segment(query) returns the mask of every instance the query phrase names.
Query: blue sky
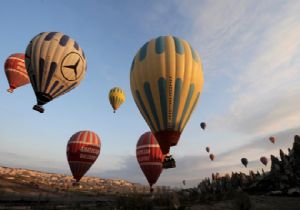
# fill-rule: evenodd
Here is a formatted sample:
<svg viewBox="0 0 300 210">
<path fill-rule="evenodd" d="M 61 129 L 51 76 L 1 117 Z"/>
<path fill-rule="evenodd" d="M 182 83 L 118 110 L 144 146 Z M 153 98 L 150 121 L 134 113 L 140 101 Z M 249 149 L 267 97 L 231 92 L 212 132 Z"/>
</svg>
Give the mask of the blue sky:
<svg viewBox="0 0 300 210">
<path fill-rule="evenodd" d="M 184 131 L 177 147 L 172 150 L 180 165 L 174 170 L 164 171 L 158 183 L 174 185 L 184 179 L 189 180 L 199 179 L 216 171 L 245 170 L 240 166 L 239 159 L 244 156 L 252 160 L 252 169 L 261 168 L 257 160 L 262 155 L 278 154 L 279 147 L 285 150 L 292 145 L 292 136 L 300 131 L 300 24 L 300 1 L 240 1 L 236 0 L 216 1 L 137 1 L 89 1 L 62 0 L 20 1 L 2 1 L 0 8 L 0 24 L 2 31 L 0 38 L 0 62 L 4 64 L 6 57 L 13 53 L 25 51 L 27 45 L 33 36 L 43 31 L 59 31 L 73 37 L 85 51 L 88 66 L 86 77 L 76 89 L 46 105 L 44 115 L 31 110 L 36 101 L 31 85 L 20 88 L 12 95 L 5 92 L 8 86 L 4 72 L 0 73 L 0 165 L 23 167 L 66 173 L 70 174 L 65 154 L 66 144 L 70 136 L 77 131 L 86 129 L 95 131 L 101 137 L 102 149 L 99 158 L 87 175 L 92 175 L 109 178 L 122 178 L 142 183 L 146 181 L 135 160 L 135 145 L 140 135 L 149 130 L 134 102 L 130 92 L 129 71 L 133 56 L 145 42 L 160 35 L 174 35 L 188 40 L 199 53 L 202 59 L 205 83 L 198 105 Z M 115 86 L 123 87 L 128 99 L 114 115 L 107 98 L 109 89 Z M 208 144 L 217 156 L 216 162 L 210 163 L 204 149 Z M 268 135 L 276 135 L 278 144 L 274 145 L 268 143 Z M 206 121 L 208 125 L 204 133 L 199 126 L 201 121 Z"/>
</svg>

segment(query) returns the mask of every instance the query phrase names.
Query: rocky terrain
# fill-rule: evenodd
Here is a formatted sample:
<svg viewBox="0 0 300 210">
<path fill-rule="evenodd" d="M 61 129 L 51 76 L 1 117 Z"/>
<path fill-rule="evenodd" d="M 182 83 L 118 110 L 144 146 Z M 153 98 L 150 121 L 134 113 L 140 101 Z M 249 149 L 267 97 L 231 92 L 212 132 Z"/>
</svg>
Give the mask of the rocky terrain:
<svg viewBox="0 0 300 210">
<path fill-rule="evenodd" d="M 133 192 L 142 192 L 147 190 L 146 186 L 134 183 L 119 179 L 103 179 L 95 177 L 83 177 L 80 182 L 80 185 L 73 187 L 74 181 L 73 177 L 61 174 L 48 173 L 30 170 L 24 169 L 20 169 L 4 167 L 0 167 L 0 179 L 8 181 L 14 183 L 22 184 L 25 186 L 42 191 L 42 190 L 57 191 L 66 191 L 71 190 L 81 192 L 87 191 L 108 194 L 124 193 Z"/>
<path fill-rule="evenodd" d="M 126 199 L 129 197 L 134 198 L 138 196 L 149 197 L 149 188 L 150 187 L 120 179 L 103 179 L 95 177 L 83 177 L 80 182 L 80 185 L 74 185 L 74 177 L 61 174 L 49 173 L 42 172 L 25 169 L 12 168 L 4 167 L 0 167 L 0 210 L 5 209 L 114 209 L 115 207 L 122 206 L 128 200 L 135 203 L 134 199 Z M 171 190 L 169 187 L 161 186 L 154 187 L 155 193 L 166 193 Z M 129 203 L 127 204 L 131 206 L 133 204 Z"/>
</svg>

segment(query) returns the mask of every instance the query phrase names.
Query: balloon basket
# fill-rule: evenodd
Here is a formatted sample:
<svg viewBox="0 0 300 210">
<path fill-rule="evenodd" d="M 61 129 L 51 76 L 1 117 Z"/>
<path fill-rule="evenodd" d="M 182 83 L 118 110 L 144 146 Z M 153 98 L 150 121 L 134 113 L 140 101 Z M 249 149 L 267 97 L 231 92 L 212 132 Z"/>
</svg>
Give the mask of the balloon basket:
<svg viewBox="0 0 300 210">
<path fill-rule="evenodd" d="M 80 182 L 76 182 L 78 181 L 72 183 L 73 188 L 74 187 L 80 187 Z"/>
<path fill-rule="evenodd" d="M 39 105 L 35 105 L 33 108 L 33 110 L 35 110 L 41 113 L 44 113 L 44 109 L 40 106 Z"/>
<path fill-rule="evenodd" d="M 176 166 L 176 162 L 172 156 L 166 156 L 163 162 L 163 167 L 164 169 L 175 168 Z"/>
<path fill-rule="evenodd" d="M 14 90 L 11 88 L 10 88 L 6 90 L 8 91 L 6 92 L 13 93 Z"/>
</svg>

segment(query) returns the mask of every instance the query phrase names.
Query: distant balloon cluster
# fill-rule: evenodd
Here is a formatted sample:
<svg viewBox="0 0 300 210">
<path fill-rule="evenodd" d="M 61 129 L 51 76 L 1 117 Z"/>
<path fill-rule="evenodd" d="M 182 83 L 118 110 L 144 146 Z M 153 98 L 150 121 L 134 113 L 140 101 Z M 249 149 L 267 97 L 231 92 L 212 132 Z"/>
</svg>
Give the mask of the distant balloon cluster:
<svg viewBox="0 0 300 210">
<path fill-rule="evenodd" d="M 267 166 L 268 162 L 268 158 L 264 156 L 260 157 L 260 162 L 265 166 Z M 246 168 L 248 164 L 248 159 L 244 157 L 245 158 L 241 158 L 241 162 Z M 276 141 L 274 136 L 270 136 L 272 137 L 269 137 L 269 139 L 271 143 L 275 144 L 275 140 Z"/>
<path fill-rule="evenodd" d="M 136 146 L 136 158 L 149 183 L 152 192 L 152 187 L 157 181 L 163 170 L 176 167 L 176 163 L 170 152 L 171 147 L 176 146 L 185 127 L 189 120 L 201 94 L 204 82 L 201 59 L 198 54 L 187 41 L 173 36 L 160 36 L 145 43 L 137 52 L 133 59 L 130 74 L 130 82 L 131 92 L 138 109 L 148 125 L 151 131 L 143 134 L 139 139 Z M 29 43 L 25 53 L 16 53 L 9 56 L 6 61 L 4 67 L 9 86 L 8 91 L 12 93 L 15 89 L 30 83 L 36 96 L 37 104 L 32 108 L 43 114 L 45 104 L 77 87 L 85 77 L 87 65 L 85 55 L 77 42 L 65 34 L 57 32 L 44 32 L 35 36 Z M 81 131 L 72 135 L 67 145 L 67 158 L 74 178 L 77 183 L 97 159 L 100 153 L 101 145 L 99 136 L 91 131 Z M 126 100 L 125 92 L 119 87 L 114 87 L 109 92 L 108 97 L 114 113 Z M 211 161 L 215 160 L 215 156 L 208 145 L 205 149 Z M 248 163 L 247 158 L 242 158 L 241 162 L 246 168 Z M 268 161 L 266 157 L 261 157 L 261 162 L 266 166 Z M 200 126 L 204 131 L 207 126 L 205 122 L 201 122 Z M 270 142 L 275 143 L 275 137 L 269 137 Z M 183 185 L 187 184 L 184 179 Z"/>
</svg>

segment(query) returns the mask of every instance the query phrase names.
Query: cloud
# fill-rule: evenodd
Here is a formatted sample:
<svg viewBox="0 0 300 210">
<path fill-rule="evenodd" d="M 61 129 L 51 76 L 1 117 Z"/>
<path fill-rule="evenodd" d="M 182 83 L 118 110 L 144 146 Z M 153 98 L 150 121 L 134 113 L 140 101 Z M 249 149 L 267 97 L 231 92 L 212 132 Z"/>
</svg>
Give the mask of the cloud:
<svg viewBox="0 0 300 210">
<path fill-rule="evenodd" d="M 275 3 L 266 1 L 243 1 L 232 0 L 220 2 L 204 1 L 200 3 L 192 1 L 177 2 L 179 11 L 186 19 L 191 27 L 189 40 L 199 49 L 203 62 L 206 82 L 204 91 L 209 92 L 213 96 L 217 92 L 216 96 L 227 95 L 223 102 L 226 106 L 220 116 L 213 116 L 209 119 L 211 127 L 252 135 L 258 135 L 285 130 L 298 126 L 300 122 L 300 111 L 296 105 L 300 102 L 300 90 L 299 86 L 300 78 L 300 63 L 299 59 L 300 53 L 300 1 L 279 2 Z M 220 103 L 218 98 L 210 100 Z"/>
</svg>

